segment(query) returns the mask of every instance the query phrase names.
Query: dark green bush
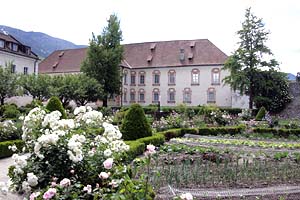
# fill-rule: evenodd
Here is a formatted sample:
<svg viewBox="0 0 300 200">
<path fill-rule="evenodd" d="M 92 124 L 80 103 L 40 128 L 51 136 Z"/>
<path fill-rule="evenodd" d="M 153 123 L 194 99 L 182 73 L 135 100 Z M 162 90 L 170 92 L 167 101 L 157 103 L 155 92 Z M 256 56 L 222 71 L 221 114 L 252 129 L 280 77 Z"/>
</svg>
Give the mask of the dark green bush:
<svg viewBox="0 0 300 200">
<path fill-rule="evenodd" d="M 11 146 L 15 144 L 18 149 L 21 150 L 23 148 L 24 144 L 25 143 L 21 140 L 9 140 L 11 141 L 0 142 L 0 158 L 10 157 L 14 152 L 12 152 L 9 148 L 8 150 L 8 146 Z"/>
<path fill-rule="evenodd" d="M 129 145 L 130 148 L 129 149 L 126 153 L 126 156 L 125 154 L 124 159 L 129 162 L 136 158 L 138 156 L 144 153 L 145 149 L 145 144 L 141 142 L 137 141 L 125 141 L 126 144 Z"/>
<path fill-rule="evenodd" d="M 141 138 L 137 140 L 136 141 L 144 143 L 146 145 L 151 144 L 155 146 L 159 146 L 163 144 L 164 144 L 165 140 L 165 136 L 161 133 L 157 133 L 153 135 L 148 137 Z"/>
<path fill-rule="evenodd" d="M 239 125 L 241 126 L 224 127 L 207 127 L 199 128 L 199 135 L 214 135 L 212 136 L 221 135 L 227 135 L 227 134 L 231 135 L 235 135 L 240 134 L 245 130 L 245 126 Z"/>
<path fill-rule="evenodd" d="M 186 134 L 192 134 L 197 135 L 198 134 L 198 130 L 195 128 L 182 128 L 181 130 L 181 134 L 182 136 Z"/>
<path fill-rule="evenodd" d="M 256 121 L 260 121 L 264 118 L 266 113 L 266 109 L 263 107 L 261 107 L 258 112 L 255 118 Z"/>
<path fill-rule="evenodd" d="M 66 113 L 61 102 L 59 98 L 55 96 L 53 96 L 53 98 L 52 96 L 46 106 L 46 109 L 50 111 L 50 112 L 54 111 L 58 110 L 57 111 L 61 112 L 62 116 L 61 117 L 62 119 L 66 119 L 67 117 Z"/>
<path fill-rule="evenodd" d="M 139 104 L 132 104 L 130 108 L 126 113 L 124 118 L 120 129 L 124 140 L 134 140 L 152 135 L 152 130 L 147 120 L 144 112 L 142 108 Z"/>
<path fill-rule="evenodd" d="M 168 141 L 173 138 L 180 137 L 182 137 L 185 133 L 182 132 L 181 129 L 172 129 L 162 132 L 161 133 L 165 136 L 165 140 Z"/>
<path fill-rule="evenodd" d="M 220 108 L 220 109 L 223 113 L 224 111 L 231 115 L 239 115 L 237 114 L 242 113 L 242 109 L 240 108 Z"/>
<path fill-rule="evenodd" d="M 274 136 L 287 138 L 294 135 L 298 137 L 300 137 L 300 129 L 285 129 L 269 128 L 253 128 L 253 132 L 256 133 L 262 133 L 260 134 L 266 133 L 270 133 L 274 135 Z"/>
</svg>

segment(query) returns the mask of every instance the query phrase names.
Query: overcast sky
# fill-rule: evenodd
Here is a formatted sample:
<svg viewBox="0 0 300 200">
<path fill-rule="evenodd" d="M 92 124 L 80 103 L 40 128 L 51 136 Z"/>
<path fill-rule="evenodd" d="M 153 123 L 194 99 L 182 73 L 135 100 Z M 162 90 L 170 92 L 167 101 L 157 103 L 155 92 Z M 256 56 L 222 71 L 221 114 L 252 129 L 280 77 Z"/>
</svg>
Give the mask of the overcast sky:
<svg viewBox="0 0 300 200">
<path fill-rule="evenodd" d="M 113 13 L 117 14 L 121 22 L 121 28 L 123 32 L 123 43 L 133 43 L 153 41 L 201 39 L 207 38 L 228 55 L 229 55 L 236 49 L 237 45 L 238 37 L 236 33 L 241 27 L 241 23 L 244 19 L 245 9 L 251 6 L 255 15 L 263 19 L 265 24 L 265 28 L 271 32 L 269 39 L 268 45 L 273 52 L 275 57 L 281 64 L 280 66 L 282 71 L 296 74 L 300 69 L 300 0 L 146 0 L 55 0 L 7 0 L 1 1 L 0 24 L 17 28 L 27 31 L 43 32 L 52 36 L 67 40 L 77 44 L 88 44 L 93 32 L 100 35 L 104 26 L 106 26 L 109 15 Z"/>
</svg>

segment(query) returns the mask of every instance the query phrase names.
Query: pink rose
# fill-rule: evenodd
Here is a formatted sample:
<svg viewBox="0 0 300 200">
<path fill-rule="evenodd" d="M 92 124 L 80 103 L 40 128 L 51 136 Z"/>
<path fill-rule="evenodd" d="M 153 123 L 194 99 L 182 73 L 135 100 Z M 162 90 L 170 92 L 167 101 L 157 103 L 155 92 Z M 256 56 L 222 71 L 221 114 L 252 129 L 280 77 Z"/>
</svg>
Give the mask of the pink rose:
<svg viewBox="0 0 300 200">
<path fill-rule="evenodd" d="M 84 191 L 88 192 L 86 193 L 91 193 L 92 191 L 92 186 L 90 185 L 88 185 L 84 187 L 83 190 Z"/>
<path fill-rule="evenodd" d="M 30 200 L 36 200 L 34 199 L 40 195 L 40 192 L 35 192 L 37 193 L 32 193 L 30 196 Z"/>
<path fill-rule="evenodd" d="M 69 187 L 67 186 L 71 185 L 71 183 L 69 179 L 65 178 L 64 179 L 60 181 L 60 186 L 65 187 Z"/>
<path fill-rule="evenodd" d="M 49 188 L 47 192 L 44 193 L 43 198 L 43 199 L 47 200 L 50 199 L 56 195 L 56 189 L 54 188 Z"/>
<path fill-rule="evenodd" d="M 146 149 L 147 149 L 145 153 L 146 156 L 156 153 L 155 148 L 155 146 L 150 144 L 148 145 L 147 145 Z"/>
<path fill-rule="evenodd" d="M 103 162 L 104 168 L 107 169 L 111 169 L 113 164 L 113 159 L 111 158 L 109 158 Z"/>
<path fill-rule="evenodd" d="M 105 172 L 101 172 L 99 175 L 99 178 L 103 179 L 107 179 L 109 176 L 109 174 Z"/>
</svg>

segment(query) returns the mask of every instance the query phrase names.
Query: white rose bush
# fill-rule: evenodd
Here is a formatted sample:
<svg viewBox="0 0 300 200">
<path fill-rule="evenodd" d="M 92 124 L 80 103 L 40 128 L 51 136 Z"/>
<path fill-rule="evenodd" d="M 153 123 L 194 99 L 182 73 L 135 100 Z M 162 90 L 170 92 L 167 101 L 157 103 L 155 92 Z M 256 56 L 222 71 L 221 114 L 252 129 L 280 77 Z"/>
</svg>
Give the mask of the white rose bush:
<svg viewBox="0 0 300 200">
<path fill-rule="evenodd" d="M 55 111 L 48 113 L 41 107 L 34 108 L 24 119 L 22 130 L 23 131 L 22 138 L 25 142 L 25 153 L 13 155 L 14 165 L 10 168 L 9 175 L 12 182 L 9 189 L 15 191 L 22 193 L 31 200 L 38 199 L 128 199 L 138 199 L 138 195 L 144 191 L 144 184 L 140 181 L 131 179 L 128 167 L 124 163 L 124 156 L 129 149 L 122 139 L 122 135 L 118 128 L 114 126 L 104 119 L 102 113 L 91 109 L 92 108 L 83 106 L 74 109 L 74 119 L 60 119 L 61 115 L 60 111 Z"/>
</svg>

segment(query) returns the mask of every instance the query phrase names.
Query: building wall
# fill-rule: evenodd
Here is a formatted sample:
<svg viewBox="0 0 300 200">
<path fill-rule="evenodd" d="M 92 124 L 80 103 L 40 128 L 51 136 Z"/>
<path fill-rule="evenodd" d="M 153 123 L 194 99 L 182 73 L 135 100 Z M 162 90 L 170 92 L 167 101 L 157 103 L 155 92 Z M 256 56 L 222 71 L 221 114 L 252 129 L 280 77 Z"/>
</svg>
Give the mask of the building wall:
<svg viewBox="0 0 300 200">
<path fill-rule="evenodd" d="M 222 66 L 189 66 L 187 67 L 169 67 L 159 68 L 137 69 L 124 69 L 125 74 L 127 70 L 127 85 L 124 84 L 124 78 L 123 81 L 123 94 L 127 89 L 127 102 L 122 99 L 124 105 L 130 105 L 130 96 L 130 90 L 135 89 L 135 102 L 139 103 L 142 105 L 148 105 L 153 103 L 153 97 L 152 93 L 155 88 L 159 89 L 160 93 L 160 104 L 163 106 L 175 106 L 183 103 L 183 93 L 186 88 L 190 89 L 191 93 L 191 102 L 186 104 L 191 106 L 204 105 L 210 104 L 208 101 L 208 89 L 215 89 L 216 100 L 214 104 L 218 106 L 227 107 L 231 107 L 232 105 L 231 88 L 227 85 L 222 85 L 222 79 L 230 73 L 230 72 L 221 70 Z M 212 69 L 220 69 L 220 84 L 216 85 L 212 84 Z M 192 70 L 197 69 L 200 71 L 200 80 L 199 85 L 192 85 Z M 170 70 L 174 70 L 176 74 L 175 79 L 175 85 L 168 85 L 168 73 Z M 154 70 L 158 70 L 160 73 L 160 85 L 153 85 L 153 74 Z M 168 93 L 169 89 L 175 89 L 175 103 L 168 103 Z M 145 102 L 138 102 L 138 91 L 143 88 L 145 92 Z M 139 74 L 142 70 L 145 74 L 145 86 L 139 86 Z M 130 75 L 132 72 L 136 72 L 136 85 L 131 87 L 130 83 Z"/>
<path fill-rule="evenodd" d="M 16 65 L 16 72 L 19 73 L 24 73 L 24 67 L 28 67 L 28 74 L 30 74 L 34 73 L 34 67 L 36 62 L 36 73 L 38 73 L 38 64 L 35 59 L 10 53 L 6 52 L 0 51 L 0 64 L 1 66 L 5 66 L 6 63 L 13 62 L 14 65 Z"/>
</svg>

